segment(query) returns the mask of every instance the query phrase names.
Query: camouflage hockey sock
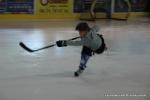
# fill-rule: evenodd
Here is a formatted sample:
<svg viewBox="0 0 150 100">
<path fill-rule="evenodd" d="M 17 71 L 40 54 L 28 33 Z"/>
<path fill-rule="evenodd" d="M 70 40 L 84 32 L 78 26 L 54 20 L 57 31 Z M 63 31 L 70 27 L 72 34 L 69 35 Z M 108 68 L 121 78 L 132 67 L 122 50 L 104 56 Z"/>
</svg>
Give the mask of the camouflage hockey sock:
<svg viewBox="0 0 150 100">
<path fill-rule="evenodd" d="M 86 65 L 90 57 L 89 55 L 82 54 L 81 57 L 79 68 L 82 70 L 84 70 L 86 67 Z"/>
</svg>

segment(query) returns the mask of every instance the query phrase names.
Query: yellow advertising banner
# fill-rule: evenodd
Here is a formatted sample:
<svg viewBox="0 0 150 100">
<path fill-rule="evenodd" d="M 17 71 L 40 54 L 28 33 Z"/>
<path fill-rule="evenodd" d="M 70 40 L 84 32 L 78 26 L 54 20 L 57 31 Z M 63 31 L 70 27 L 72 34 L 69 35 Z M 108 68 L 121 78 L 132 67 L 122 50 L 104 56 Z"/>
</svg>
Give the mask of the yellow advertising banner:
<svg viewBox="0 0 150 100">
<path fill-rule="evenodd" d="M 37 16 L 39 16 L 47 18 L 71 18 L 73 15 L 73 0 L 38 0 L 40 1 L 36 1 L 36 10 L 35 12 Z"/>
</svg>

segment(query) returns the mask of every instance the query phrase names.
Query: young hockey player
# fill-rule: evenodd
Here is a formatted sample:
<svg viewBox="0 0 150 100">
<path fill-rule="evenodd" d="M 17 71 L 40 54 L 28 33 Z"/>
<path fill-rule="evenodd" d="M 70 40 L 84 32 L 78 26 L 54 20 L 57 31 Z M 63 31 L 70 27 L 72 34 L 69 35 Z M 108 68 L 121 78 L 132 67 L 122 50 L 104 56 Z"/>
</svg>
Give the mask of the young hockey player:
<svg viewBox="0 0 150 100">
<path fill-rule="evenodd" d="M 79 33 L 81 40 L 79 41 L 72 41 L 62 40 L 56 41 L 57 46 L 60 47 L 69 46 L 67 45 L 72 46 L 77 46 L 81 45 L 83 46 L 81 54 L 81 58 L 79 67 L 77 71 L 75 71 L 74 75 L 77 77 L 78 76 L 83 72 L 86 67 L 86 65 L 89 59 L 94 53 L 99 54 L 104 53 L 102 52 L 106 49 L 104 40 L 102 36 L 102 35 L 97 34 L 99 30 L 98 26 L 93 26 L 91 29 L 88 24 L 84 22 L 80 23 L 76 26 L 76 29 Z"/>
</svg>

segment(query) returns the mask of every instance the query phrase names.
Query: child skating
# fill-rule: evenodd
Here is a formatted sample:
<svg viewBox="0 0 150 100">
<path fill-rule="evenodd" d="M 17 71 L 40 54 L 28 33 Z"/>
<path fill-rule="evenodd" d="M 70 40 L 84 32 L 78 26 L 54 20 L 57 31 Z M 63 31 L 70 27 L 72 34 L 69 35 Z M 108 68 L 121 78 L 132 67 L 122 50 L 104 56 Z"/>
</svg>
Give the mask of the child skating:
<svg viewBox="0 0 150 100">
<path fill-rule="evenodd" d="M 56 41 L 56 43 L 58 47 L 71 46 L 80 46 L 82 45 L 81 58 L 80 62 L 79 67 L 77 70 L 76 72 L 75 70 L 74 76 L 77 77 L 85 70 L 86 66 L 87 63 L 89 59 L 94 53 L 99 54 L 103 53 L 106 48 L 104 40 L 102 36 L 103 35 L 98 34 L 99 28 L 98 26 L 94 26 L 90 28 L 88 24 L 84 22 L 82 22 L 77 25 L 75 29 L 78 31 L 81 39 L 82 40 L 78 41 L 62 40 Z"/>
</svg>

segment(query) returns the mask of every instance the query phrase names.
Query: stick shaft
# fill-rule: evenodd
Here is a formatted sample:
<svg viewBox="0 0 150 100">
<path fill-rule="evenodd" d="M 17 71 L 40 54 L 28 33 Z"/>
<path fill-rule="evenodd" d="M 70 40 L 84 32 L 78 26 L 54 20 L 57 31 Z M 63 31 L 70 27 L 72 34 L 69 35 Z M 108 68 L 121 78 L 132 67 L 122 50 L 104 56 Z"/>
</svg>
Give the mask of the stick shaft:
<svg viewBox="0 0 150 100">
<path fill-rule="evenodd" d="M 27 51 L 30 52 L 34 52 L 38 51 L 52 47 L 56 45 L 56 44 L 49 45 L 38 49 L 33 50 L 28 47 L 22 42 L 20 42 L 19 45 Z M 80 38 L 81 37 L 77 37 L 69 39 L 68 40 L 68 41 L 73 40 Z"/>
</svg>

